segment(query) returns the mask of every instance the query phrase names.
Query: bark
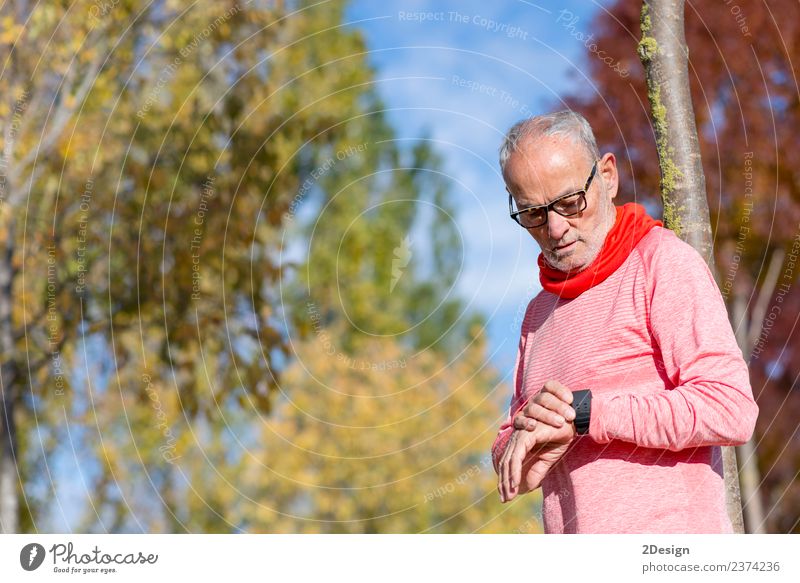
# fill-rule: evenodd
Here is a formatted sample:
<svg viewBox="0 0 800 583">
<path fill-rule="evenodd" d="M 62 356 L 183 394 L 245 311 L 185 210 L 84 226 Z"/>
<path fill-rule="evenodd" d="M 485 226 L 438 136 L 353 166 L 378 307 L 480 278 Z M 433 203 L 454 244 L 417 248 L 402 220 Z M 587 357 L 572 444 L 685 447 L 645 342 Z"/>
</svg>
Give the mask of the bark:
<svg viewBox="0 0 800 583">
<path fill-rule="evenodd" d="M 689 243 L 703 256 L 716 278 L 713 254 L 713 243 L 700 150 L 691 98 L 688 71 L 688 51 L 684 31 L 684 0 L 644 0 L 642 9 L 641 22 L 642 35 L 638 51 L 645 70 L 661 172 L 661 186 L 665 226 L 671 229 L 683 240 Z M 727 508 L 734 532 L 744 532 L 735 448 L 723 446 L 722 453 Z"/>
</svg>

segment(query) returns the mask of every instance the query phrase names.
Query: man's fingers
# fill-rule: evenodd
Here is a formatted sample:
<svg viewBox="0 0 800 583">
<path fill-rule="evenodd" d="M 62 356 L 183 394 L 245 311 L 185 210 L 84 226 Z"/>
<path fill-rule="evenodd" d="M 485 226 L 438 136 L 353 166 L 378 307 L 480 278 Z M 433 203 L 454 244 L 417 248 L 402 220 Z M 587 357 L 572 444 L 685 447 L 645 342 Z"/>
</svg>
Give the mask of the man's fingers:
<svg viewBox="0 0 800 583">
<path fill-rule="evenodd" d="M 528 451 L 521 439 L 517 443 L 515 448 L 510 457 L 510 485 L 512 497 L 517 493 L 521 480 L 521 472 L 522 464 Z"/>
<path fill-rule="evenodd" d="M 555 426 L 560 427 L 563 423 L 564 419 L 569 422 L 574 421 L 575 414 L 574 410 L 571 406 L 556 395 L 543 391 L 536 395 L 533 401 L 526 409 L 526 414 L 528 409 L 532 405 L 538 405 L 559 415 L 562 420 L 560 424 Z"/>
<path fill-rule="evenodd" d="M 512 438 L 507 446 L 501 466 L 501 476 L 500 480 L 501 494 L 501 499 L 504 503 L 510 501 L 509 476 L 509 459 L 512 451 L 517 440 Z"/>
<path fill-rule="evenodd" d="M 500 494 L 501 502 L 505 502 L 509 501 L 509 491 L 507 486 L 508 482 L 508 460 L 516 442 L 518 433 L 514 432 L 509 440 L 507 444 L 499 465 L 498 489 Z"/>
<path fill-rule="evenodd" d="M 500 473 L 498 487 L 500 492 L 501 502 L 508 502 L 514 499 L 519 492 L 522 476 L 521 466 L 528 452 L 527 442 L 528 434 L 515 431 L 508 443 L 500 464 Z"/>
<path fill-rule="evenodd" d="M 503 486 L 504 472 L 505 459 L 506 453 L 511 442 L 510 443 L 510 439 L 503 454 L 498 465 L 498 492 L 501 502 L 505 502 L 504 490 Z"/>
<path fill-rule="evenodd" d="M 547 380 L 543 386 L 543 391 L 550 393 L 558 397 L 562 401 L 569 405 L 572 403 L 573 397 L 572 392 L 570 389 L 559 382 L 554 380 Z"/>
<path fill-rule="evenodd" d="M 558 413 L 537 403 L 531 403 L 526 407 L 525 414 L 528 417 L 554 427 L 559 428 L 563 426 L 565 422 L 565 417 Z"/>
<path fill-rule="evenodd" d="M 514 429 L 519 430 L 524 430 L 531 431 L 535 429 L 536 425 L 536 420 L 528 417 L 521 413 L 518 413 L 514 418 L 513 423 Z"/>
</svg>

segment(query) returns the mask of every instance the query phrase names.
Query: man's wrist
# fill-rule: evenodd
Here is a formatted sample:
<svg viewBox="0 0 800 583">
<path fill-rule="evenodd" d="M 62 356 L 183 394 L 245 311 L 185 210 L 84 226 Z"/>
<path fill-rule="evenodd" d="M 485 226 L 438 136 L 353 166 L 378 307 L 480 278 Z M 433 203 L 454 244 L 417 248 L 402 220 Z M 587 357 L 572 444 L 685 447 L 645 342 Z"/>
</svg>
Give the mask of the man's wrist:
<svg viewBox="0 0 800 583">
<path fill-rule="evenodd" d="M 573 391 L 573 401 L 572 405 L 576 414 L 574 422 L 575 428 L 578 435 L 588 434 L 590 425 L 591 413 L 591 408 L 592 394 L 590 390 L 581 390 L 577 391 Z"/>
</svg>

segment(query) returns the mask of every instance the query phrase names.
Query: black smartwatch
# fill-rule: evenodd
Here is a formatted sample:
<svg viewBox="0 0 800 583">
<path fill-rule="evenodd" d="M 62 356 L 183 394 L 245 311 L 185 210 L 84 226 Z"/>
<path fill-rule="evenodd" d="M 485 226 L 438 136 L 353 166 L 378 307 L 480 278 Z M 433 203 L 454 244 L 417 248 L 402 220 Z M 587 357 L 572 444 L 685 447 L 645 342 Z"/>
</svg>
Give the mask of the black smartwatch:
<svg viewBox="0 0 800 583">
<path fill-rule="evenodd" d="M 573 401 L 572 406 L 576 412 L 576 416 L 574 422 L 577 434 L 582 435 L 589 433 L 591 413 L 591 406 L 592 394 L 590 390 L 573 391 Z"/>
</svg>

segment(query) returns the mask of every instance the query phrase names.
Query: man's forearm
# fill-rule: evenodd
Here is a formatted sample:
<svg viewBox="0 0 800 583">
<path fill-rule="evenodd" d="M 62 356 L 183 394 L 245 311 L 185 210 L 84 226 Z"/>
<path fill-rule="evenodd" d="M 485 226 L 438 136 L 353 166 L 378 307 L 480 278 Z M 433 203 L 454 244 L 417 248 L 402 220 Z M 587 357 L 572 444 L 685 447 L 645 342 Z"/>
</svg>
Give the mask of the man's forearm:
<svg viewBox="0 0 800 583">
<path fill-rule="evenodd" d="M 716 445 L 738 445 L 747 441 L 753 433 L 758 409 L 752 398 L 746 391 L 714 383 L 683 386 L 649 395 L 634 394 L 594 395 L 589 434 L 594 441 L 603 444 L 615 439 L 630 442 L 645 447 L 666 449 L 676 451 L 692 447 Z"/>
</svg>

